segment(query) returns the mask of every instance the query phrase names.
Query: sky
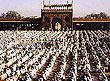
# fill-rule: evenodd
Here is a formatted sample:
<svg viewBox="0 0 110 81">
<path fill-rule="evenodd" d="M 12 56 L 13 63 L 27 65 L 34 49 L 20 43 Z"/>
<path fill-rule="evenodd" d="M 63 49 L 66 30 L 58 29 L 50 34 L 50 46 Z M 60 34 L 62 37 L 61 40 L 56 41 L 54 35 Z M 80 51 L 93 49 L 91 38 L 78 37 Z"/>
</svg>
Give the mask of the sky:
<svg viewBox="0 0 110 81">
<path fill-rule="evenodd" d="M 44 0 L 0 0 L 0 16 L 2 13 L 6 13 L 8 11 L 13 10 L 18 12 L 23 16 L 27 17 L 32 16 L 36 16 L 40 17 L 41 15 L 41 2 Z M 110 0 L 73 0 L 74 3 L 73 8 L 74 8 L 73 11 L 74 11 L 73 14 L 74 17 L 82 17 L 88 15 L 86 14 L 97 13 L 104 12 L 108 14 L 106 15 L 110 15 Z M 67 3 L 67 0 L 51 0 L 51 4 L 62 4 Z M 49 2 L 49 0 L 45 0 L 45 4 L 48 4 Z M 69 0 L 69 2 L 70 4 L 72 0 Z"/>
</svg>

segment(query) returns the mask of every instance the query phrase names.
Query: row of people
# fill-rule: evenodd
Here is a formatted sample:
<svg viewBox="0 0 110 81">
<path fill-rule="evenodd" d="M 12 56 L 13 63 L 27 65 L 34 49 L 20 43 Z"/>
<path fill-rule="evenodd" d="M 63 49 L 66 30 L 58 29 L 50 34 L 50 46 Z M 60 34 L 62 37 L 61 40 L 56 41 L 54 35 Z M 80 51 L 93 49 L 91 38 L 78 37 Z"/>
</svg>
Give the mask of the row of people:
<svg viewBox="0 0 110 81">
<path fill-rule="evenodd" d="M 109 69 L 105 71 L 105 67 L 110 67 L 110 63 L 109 46 L 109 36 L 108 32 L 104 31 L 96 31 L 82 30 L 80 30 L 75 31 L 60 31 L 56 32 L 50 31 L 14 31 L 16 32 L 10 31 L 0 31 L 0 46 L 1 44 L 0 51 L 0 79 L 6 81 L 32 81 L 30 80 L 36 81 L 41 79 L 42 80 L 51 80 L 53 81 L 57 80 L 64 81 L 62 80 L 78 81 L 82 81 L 80 80 L 87 81 L 91 81 L 95 79 L 98 81 L 99 80 L 101 81 L 106 80 L 106 81 L 109 79 L 109 75 L 106 75 L 105 72 L 109 72 Z"/>
</svg>

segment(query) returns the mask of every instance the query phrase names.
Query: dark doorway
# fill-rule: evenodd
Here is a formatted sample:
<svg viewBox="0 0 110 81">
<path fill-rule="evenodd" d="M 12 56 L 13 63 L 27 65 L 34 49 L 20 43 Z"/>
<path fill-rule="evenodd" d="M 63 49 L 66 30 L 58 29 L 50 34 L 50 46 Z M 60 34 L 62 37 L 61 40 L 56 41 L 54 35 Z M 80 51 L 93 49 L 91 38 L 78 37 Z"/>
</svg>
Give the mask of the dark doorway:
<svg viewBox="0 0 110 81">
<path fill-rule="evenodd" d="M 62 20 L 58 18 L 54 18 L 52 22 L 52 28 L 54 31 L 58 30 L 62 30 Z"/>
</svg>

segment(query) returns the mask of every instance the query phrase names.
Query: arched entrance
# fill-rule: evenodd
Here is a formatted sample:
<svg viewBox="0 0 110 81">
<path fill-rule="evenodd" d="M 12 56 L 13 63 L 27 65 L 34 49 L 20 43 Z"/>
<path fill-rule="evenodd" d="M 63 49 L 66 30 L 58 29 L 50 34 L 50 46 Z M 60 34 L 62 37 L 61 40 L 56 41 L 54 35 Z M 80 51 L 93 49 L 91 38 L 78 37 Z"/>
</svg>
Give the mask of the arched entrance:
<svg viewBox="0 0 110 81">
<path fill-rule="evenodd" d="M 58 18 L 54 18 L 52 21 L 52 29 L 55 30 L 62 30 L 62 20 Z"/>
</svg>

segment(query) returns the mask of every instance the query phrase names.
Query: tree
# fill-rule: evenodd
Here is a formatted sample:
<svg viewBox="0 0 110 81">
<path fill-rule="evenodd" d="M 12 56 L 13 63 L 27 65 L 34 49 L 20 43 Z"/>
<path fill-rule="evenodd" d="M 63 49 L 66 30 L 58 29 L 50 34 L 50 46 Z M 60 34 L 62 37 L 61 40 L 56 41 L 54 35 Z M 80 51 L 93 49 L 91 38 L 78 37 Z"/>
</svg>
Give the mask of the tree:
<svg viewBox="0 0 110 81">
<path fill-rule="evenodd" d="M 1 16 L 1 18 L 6 18 L 4 17 L 6 16 L 4 12 Z"/>
<path fill-rule="evenodd" d="M 107 15 L 107 14 L 103 12 L 102 12 L 98 14 L 93 14 L 93 13 L 86 16 L 85 17 L 85 18 L 89 19 L 93 19 L 91 18 L 96 19 L 105 19 L 110 17 L 108 16 Z"/>
<path fill-rule="evenodd" d="M 8 11 L 5 15 L 4 12 L 1 16 L 2 18 L 11 19 L 19 19 L 24 17 L 22 16 L 17 12 L 15 11 Z"/>
<path fill-rule="evenodd" d="M 107 18 L 108 17 L 106 13 L 102 12 L 99 14 L 100 18 Z"/>
<path fill-rule="evenodd" d="M 91 19 L 91 15 L 88 15 L 84 18 Z"/>
</svg>

